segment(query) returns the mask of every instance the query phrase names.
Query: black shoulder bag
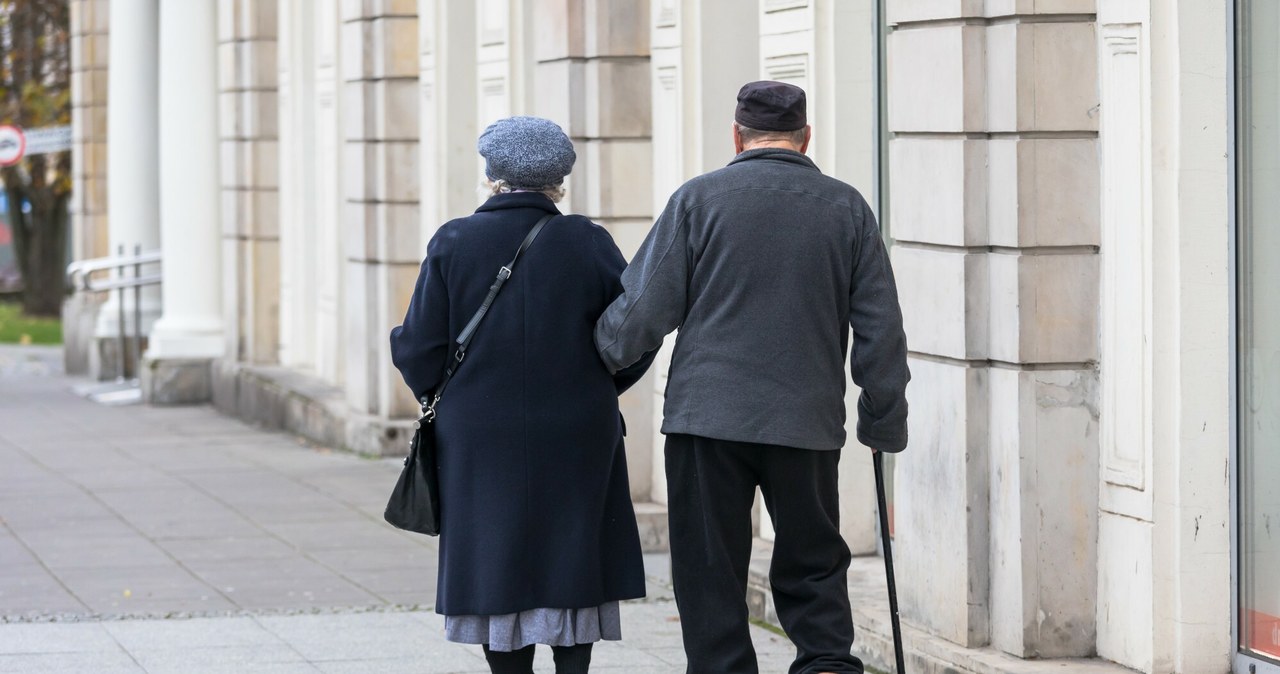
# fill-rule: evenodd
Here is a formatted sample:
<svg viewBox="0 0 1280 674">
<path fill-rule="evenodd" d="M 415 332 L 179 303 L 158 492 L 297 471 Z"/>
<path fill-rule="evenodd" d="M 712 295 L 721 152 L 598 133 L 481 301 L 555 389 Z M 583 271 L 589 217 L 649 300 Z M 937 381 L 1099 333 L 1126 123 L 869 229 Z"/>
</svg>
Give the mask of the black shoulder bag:
<svg viewBox="0 0 1280 674">
<path fill-rule="evenodd" d="M 450 362 L 446 365 L 443 379 L 429 400 L 425 397 L 420 401 L 422 406 L 421 416 L 414 425 L 415 430 L 402 472 L 389 499 L 384 515 L 387 522 L 400 529 L 434 536 L 440 533 L 440 521 L 438 449 L 433 425 L 436 415 L 435 408 L 452 378 L 464 360 L 467 349 L 480 323 L 489 310 L 500 290 L 510 277 L 519 258 L 533 242 L 554 214 L 549 214 L 540 219 L 530 231 L 509 263 L 501 267 L 482 304 L 456 340 L 456 350 Z"/>
</svg>

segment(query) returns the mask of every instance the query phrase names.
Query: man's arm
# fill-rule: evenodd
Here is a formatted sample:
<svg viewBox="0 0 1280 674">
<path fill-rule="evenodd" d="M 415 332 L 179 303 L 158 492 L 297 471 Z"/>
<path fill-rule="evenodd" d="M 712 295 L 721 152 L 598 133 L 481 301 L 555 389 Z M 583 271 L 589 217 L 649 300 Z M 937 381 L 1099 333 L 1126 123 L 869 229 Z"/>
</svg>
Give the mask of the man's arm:
<svg viewBox="0 0 1280 674">
<path fill-rule="evenodd" d="M 854 335 L 849 367 L 853 380 L 862 390 L 858 405 L 857 436 L 860 442 L 875 450 L 893 452 L 903 451 L 907 443 L 907 404 L 905 392 L 910 376 L 907 364 L 907 350 L 896 286 L 887 253 L 873 215 L 864 200 L 862 207 L 861 239 L 857 247 L 850 303 L 850 322 Z"/>
<path fill-rule="evenodd" d="M 679 326 L 685 318 L 689 278 L 688 233 L 684 217 L 673 197 L 621 277 L 623 292 L 606 310 L 596 325 L 595 342 L 602 359 L 610 371 L 615 373 L 632 365 L 660 346 L 664 337 Z"/>
</svg>

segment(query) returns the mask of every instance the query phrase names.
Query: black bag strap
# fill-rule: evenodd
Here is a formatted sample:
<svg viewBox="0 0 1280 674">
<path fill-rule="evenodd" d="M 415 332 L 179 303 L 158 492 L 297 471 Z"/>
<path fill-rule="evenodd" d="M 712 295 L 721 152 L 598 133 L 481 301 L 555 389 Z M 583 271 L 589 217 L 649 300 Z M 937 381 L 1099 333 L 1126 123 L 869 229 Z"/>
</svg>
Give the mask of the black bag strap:
<svg viewBox="0 0 1280 674">
<path fill-rule="evenodd" d="M 529 232 L 509 263 L 500 268 L 486 298 L 456 340 L 456 349 L 451 360 L 446 364 L 445 373 L 440 385 L 436 390 L 431 400 L 422 399 L 423 414 L 430 419 L 434 417 L 434 406 L 441 398 L 450 381 L 464 360 L 468 348 L 480 323 L 488 312 L 501 289 L 510 277 L 519 258 L 530 246 L 544 227 L 556 214 L 552 213 L 542 217 Z"/>
</svg>

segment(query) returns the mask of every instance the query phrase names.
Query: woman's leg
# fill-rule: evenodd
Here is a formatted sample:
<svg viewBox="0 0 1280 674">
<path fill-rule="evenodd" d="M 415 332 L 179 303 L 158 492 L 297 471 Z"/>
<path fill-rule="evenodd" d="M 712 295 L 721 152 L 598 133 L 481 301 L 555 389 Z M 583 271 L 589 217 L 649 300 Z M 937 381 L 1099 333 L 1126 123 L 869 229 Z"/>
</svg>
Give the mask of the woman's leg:
<svg viewBox="0 0 1280 674">
<path fill-rule="evenodd" d="M 568 647 L 552 647 L 556 674 L 587 674 L 589 667 L 593 643 L 586 643 Z"/>
<path fill-rule="evenodd" d="M 509 652 L 501 651 L 492 651 L 486 643 L 483 648 L 487 661 L 493 674 L 532 674 L 535 651 L 535 645 L 530 645 L 521 649 Z"/>
</svg>

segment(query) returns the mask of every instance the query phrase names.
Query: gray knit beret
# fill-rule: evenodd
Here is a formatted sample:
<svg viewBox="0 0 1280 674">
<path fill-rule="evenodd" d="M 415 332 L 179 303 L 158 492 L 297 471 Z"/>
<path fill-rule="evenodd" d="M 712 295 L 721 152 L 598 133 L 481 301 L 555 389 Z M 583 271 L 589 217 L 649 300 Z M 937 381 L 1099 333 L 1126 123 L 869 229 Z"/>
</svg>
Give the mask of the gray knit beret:
<svg viewBox="0 0 1280 674">
<path fill-rule="evenodd" d="M 513 187 L 534 189 L 560 184 L 570 172 L 576 160 L 576 154 L 569 138 L 557 124 L 547 119 L 530 116 L 515 116 L 495 121 L 480 136 L 477 143 L 478 152 L 486 161 L 486 174 L 490 180 L 503 180 Z"/>
</svg>

